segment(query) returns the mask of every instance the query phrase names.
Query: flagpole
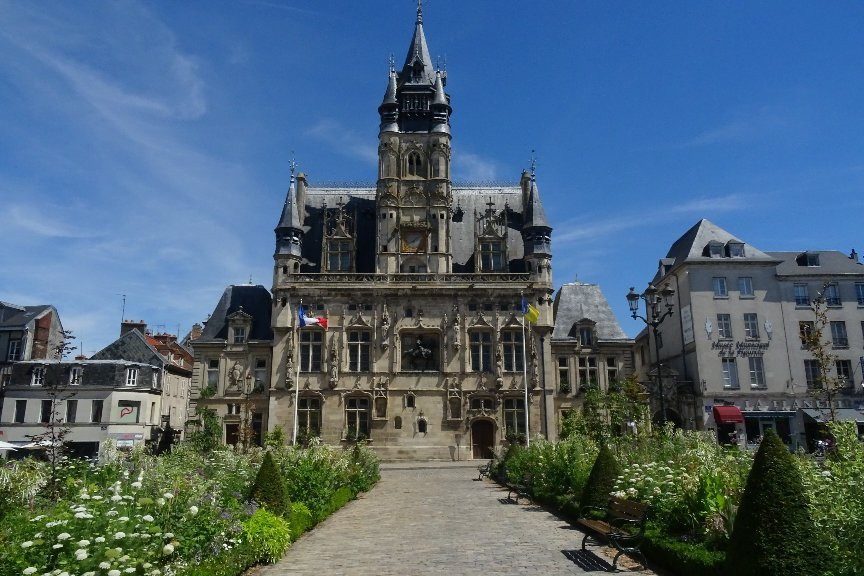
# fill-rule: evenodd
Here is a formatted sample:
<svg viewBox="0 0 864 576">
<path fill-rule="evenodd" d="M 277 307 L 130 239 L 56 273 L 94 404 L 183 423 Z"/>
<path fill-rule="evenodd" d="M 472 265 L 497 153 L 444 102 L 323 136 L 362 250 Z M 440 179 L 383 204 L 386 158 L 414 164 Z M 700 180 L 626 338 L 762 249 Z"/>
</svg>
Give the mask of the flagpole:
<svg viewBox="0 0 864 576">
<path fill-rule="evenodd" d="M 524 405 L 525 407 L 525 423 L 526 447 L 530 447 L 530 430 L 529 423 L 528 400 L 527 372 L 526 353 L 527 342 L 525 335 L 525 326 L 527 319 L 523 314 L 522 324 L 523 348 L 522 352 L 523 366 Z M 520 290 L 520 296 L 524 301 L 524 297 Z"/>
<path fill-rule="evenodd" d="M 299 315 L 294 319 L 298 326 L 295 340 L 297 353 L 296 358 L 296 371 L 295 384 L 294 411 L 293 426 L 292 445 L 296 446 L 297 442 L 298 422 L 299 389 L 299 378 L 301 361 L 300 352 L 300 342 Z M 302 308 L 302 297 L 299 304 Z M 291 350 L 292 354 L 295 350 Z"/>
</svg>

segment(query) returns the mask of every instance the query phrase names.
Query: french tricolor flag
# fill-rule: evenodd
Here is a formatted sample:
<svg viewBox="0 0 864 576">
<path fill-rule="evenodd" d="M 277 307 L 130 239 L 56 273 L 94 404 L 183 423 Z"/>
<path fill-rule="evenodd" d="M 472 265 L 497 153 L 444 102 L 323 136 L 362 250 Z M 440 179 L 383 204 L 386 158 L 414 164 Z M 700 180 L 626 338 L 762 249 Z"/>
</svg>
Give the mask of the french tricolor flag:
<svg viewBox="0 0 864 576">
<path fill-rule="evenodd" d="M 315 325 L 319 325 L 326 329 L 327 327 L 327 322 L 326 318 L 322 317 L 311 316 L 307 315 L 306 308 L 301 304 L 298 309 L 298 317 L 300 326 L 303 327 Z"/>
</svg>

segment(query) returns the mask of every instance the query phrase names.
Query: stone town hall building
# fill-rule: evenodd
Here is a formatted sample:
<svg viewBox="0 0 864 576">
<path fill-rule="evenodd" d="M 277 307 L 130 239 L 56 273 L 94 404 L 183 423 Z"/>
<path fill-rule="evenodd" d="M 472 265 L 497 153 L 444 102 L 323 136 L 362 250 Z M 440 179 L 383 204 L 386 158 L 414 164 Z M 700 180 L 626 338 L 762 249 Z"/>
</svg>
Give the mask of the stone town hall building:
<svg viewBox="0 0 864 576">
<path fill-rule="evenodd" d="M 261 286 L 230 286 L 194 347 L 198 364 L 193 389 L 212 388 L 199 402 L 218 405 L 226 423 L 226 441 L 231 443 L 250 421 L 256 435 L 280 425 L 291 438 L 296 414 L 299 438 L 318 434 L 327 444 L 367 437 L 383 458 L 452 458 L 489 457 L 491 449 L 513 434 L 524 433 L 527 417 L 532 436 L 555 434 L 554 380 L 556 367 L 551 350 L 552 317 L 551 234 L 533 173 L 523 172 L 518 185 L 506 187 L 455 187 L 451 181 L 451 102 L 446 90 L 446 72 L 432 66 L 419 8 L 413 35 L 402 70 L 390 69 L 380 113 L 378 176 L 375 188 L 325 188 L 312 186 L 302 172 L 293 177 L 277 227 L 271 295 Z M 310 315 L 325 317 L 329 327 L 298 327 L 297 307 L 302 303 Z M 526 327 L 520 307 L 522 295 L 539 311 L 539 321 Z"/>
</svg>

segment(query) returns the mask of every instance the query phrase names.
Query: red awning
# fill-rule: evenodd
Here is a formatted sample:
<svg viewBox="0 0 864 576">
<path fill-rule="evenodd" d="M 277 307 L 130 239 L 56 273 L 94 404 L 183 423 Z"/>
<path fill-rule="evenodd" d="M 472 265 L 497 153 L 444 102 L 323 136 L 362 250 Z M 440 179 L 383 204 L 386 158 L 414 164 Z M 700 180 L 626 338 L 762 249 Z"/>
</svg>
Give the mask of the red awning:
<svg viewBox="0 0 864 576">
<path fill-rule="evenodd" d="M 721 424 L 744 423 L 744 418 L 739 408 L 735 406 L 713 406 L 713 415 L 716 423 Z"/>
</svg>

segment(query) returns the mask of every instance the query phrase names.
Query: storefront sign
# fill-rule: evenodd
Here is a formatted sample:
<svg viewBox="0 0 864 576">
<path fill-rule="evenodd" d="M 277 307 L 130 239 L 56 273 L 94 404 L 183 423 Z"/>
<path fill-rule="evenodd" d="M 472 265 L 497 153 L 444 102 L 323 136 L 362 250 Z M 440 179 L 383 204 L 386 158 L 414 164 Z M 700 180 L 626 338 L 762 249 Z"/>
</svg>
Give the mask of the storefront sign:
<svg viewBox="0 0 864 576">
<path fill-rule="evenodd" d="M 718 351 L 718 356 L 723 357 L 730 357 L 734 356 L 743 357 L 761 357 L 769 346 L 769 342 L 755 341 L 738 341 L 734 342 L 730 340 L 719 340 L 712 342 L 711 349 Z"/>
</svg>

